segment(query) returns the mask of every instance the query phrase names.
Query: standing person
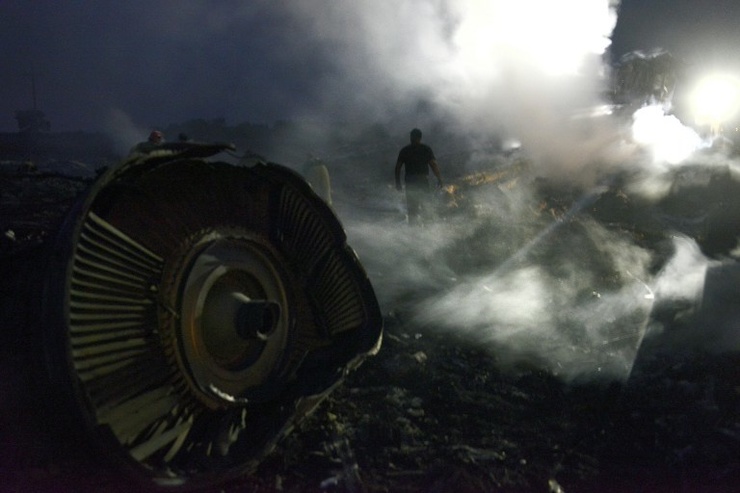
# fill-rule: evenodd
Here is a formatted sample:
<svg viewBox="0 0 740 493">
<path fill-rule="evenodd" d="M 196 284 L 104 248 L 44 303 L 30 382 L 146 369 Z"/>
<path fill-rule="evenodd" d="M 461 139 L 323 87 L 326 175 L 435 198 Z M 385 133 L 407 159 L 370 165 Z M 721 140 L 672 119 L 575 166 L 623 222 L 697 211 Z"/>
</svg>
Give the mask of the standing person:
<svg viewBox="0 0 740 493">
<path fill-rule="evenodd" d="M 399 153 L 395 167 L 395 181 L 397 190 L 401 192 L 402 188 L 400 176 L 401 169 L 405 164 L 405 173 L 404 177 L 406 192 L 407 211 L 409 224 L 419 224 L 421 220 L 421 215 L 429 199 L 430 190 L 428 176 L 430 167 L 437 180 L 438 187 L 442 187 L 442 181 L 441 174 L 432 149 L 428 146 L 421 143 L 422 131 L 415 127 L 410 133 L 410 144 L 402 148 Z"/>
</svg>

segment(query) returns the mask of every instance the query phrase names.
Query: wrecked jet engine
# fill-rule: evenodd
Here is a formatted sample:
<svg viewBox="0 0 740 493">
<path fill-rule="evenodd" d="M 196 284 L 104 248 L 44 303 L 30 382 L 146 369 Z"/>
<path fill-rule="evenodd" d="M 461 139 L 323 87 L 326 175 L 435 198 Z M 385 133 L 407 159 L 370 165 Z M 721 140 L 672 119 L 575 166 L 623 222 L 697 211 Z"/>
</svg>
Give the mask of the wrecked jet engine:
<svg viewBox="0 0 740 493">
<path fill-rule="evenodd" d="M 72 416 L 71 430 L 88 438 L 93 451 L 98 449 L 148 484 L 173 489 L 205 486 L 250 473 L 279 440 L 290 432 L 347 374 L 380 347 L 382 319 L 374 291 L 336 216 L 299 175 L 274 163 L 244 167 L 207 159 L 228 146 L 173 142 L 150 154 L 134 157 L 106 171 L 85 190 L 59 220 L 57 230 L 28 254 L 7 258 L 3 268 L 18 283 L 27 283 L 25 301 L 25 315 L 17 320 L 24 345 L 41 344 L 41 363 L 56 418 Z M 37 334 L 31 343 L 27 338 L 31 325 Z"/>
</svg>

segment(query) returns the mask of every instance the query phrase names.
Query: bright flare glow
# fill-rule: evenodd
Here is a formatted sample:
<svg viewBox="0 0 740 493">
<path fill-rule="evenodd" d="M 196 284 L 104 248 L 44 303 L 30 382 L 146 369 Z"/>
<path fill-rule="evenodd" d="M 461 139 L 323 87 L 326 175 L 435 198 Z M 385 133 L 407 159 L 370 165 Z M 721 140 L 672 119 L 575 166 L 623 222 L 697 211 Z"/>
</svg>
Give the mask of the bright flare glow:
<svg viewBox="0 0 740 493">
<path fill-rule="evenodd" d="M 610 160 L 610 147 L 597 145 L 608 130 L 587 128 L 588 138 L 584 139 L 584 126 L 570 122 L 572 113 L 604 102 L 602 95 L 607 83 L 603 58 L 616 22 L 619 0 L 357 0 L 350 2 L 328 2 L 324 0 L 303 0 L 299 2 L 271 2 L 286 5 L 286 15 L 295 16 L 309 41 L 302 41 L 301 31 L 294 36 L 298 50 L 313 49 L 315 36 L 321 46 L 331 47 L 333 69 L 317 75 L 314 85 L 327 97 L 317 106 L 305 109 L 305 113 L 339 114 L 352 121 L 360 115 L 369 120 L 396 122 L 401 126 L 421 124 L 435 113 L 471 136 L 510 135 L 519 138 L 533 161 L 542 162 L 548 173 L 557 173 L 556 166 L 571 169 L 584 166 L 586 161 Z"/>
<path fill-rule="evenodd" d="M 635 141 L 648 147 L 652 151 L 654 160 L 671 164 L 679 164 L 702 146 L 702 140 L 696 132 L 690 128 L 685 126 L 674 116 L 665 114 L 662 106 L 654 105 L 644 107 L 636 111 L 633 116 L 632 134 Z"/>
<path fill-rule="evenodd" d="M 610 44 L 609 36 L 616 22 L 616 14 L 608 2 L 596 2 L 592 0 L 563 0 L 556 2 L 549 0 L 521 0 L 513 1 L 463 0 L 455 4 L 460 21 L 453 40 L 457 48 L 458 61 L 466 70 L 490 75 L 496 73 L 497 64 L 527 64 L 549 75 L 576 74 L 588 54 L 602 54 Z"/>
<path fill-rule="evenodd" d="M 705 124 L 716 126 L 729 120 L 737 113 L 740 103 L 740 85 L 736 78 L 723 75 L 713 75 L 702 80 L 692 95 L 694 113 L 698 124 Z"/>
</svg>

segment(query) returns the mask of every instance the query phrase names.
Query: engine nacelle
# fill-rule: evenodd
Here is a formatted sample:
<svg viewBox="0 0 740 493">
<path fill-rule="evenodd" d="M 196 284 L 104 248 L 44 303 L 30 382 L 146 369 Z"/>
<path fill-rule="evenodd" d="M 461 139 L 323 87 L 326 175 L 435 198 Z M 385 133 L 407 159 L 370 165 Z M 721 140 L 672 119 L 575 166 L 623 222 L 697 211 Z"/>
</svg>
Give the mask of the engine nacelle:
<svg viewBox="0 0 740 493">
<path fill-rule="evenodd" d="M 138 477 L 164 487 L 191 487 L 219 482 L 254 470 L 264 456 L 354 368 L 379 348 L 383 321 L 373 289 L 335 214 L 297 173 L 274 163 L 246 167 L 205 159 L 222 150 L 224 146 L 180 143 L 132 158 L 107 171 L 80 196 L 32 265 L 39 265 L 39 307 L 30 302 L 30 324 L 37 326 L 45 373 L 51 383 L 56 414 L 73 416 L 72 428 L 89 438 L 93 446 L 128 465 Z"/>
</svg>

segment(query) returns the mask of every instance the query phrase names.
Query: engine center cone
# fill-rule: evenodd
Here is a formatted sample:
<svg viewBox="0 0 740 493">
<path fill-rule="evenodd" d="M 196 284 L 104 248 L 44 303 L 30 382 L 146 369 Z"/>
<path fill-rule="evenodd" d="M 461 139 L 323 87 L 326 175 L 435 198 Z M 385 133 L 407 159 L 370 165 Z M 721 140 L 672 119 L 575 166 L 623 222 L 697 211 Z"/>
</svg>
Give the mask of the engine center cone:
<svg viewBox="0 0 740 493">
<path fill-rule="evenodd" d="M 277 262 L 269 258 L 256 243 L 246 240 L 239 241 L 231 239 L 214 241 L 198 255 L 188 273 L 183 290 L 179 343 L 174 349 L 182 352 L 181 358 L 188 371 L 193 389 L 210 405 L 216 406 L 241 401 L 246 402 L 250 390 L 259 389 L 262 395 L 270 394 L 270 384 L 277 385 L 268 378 L 279 363 L 288 340 L 290 312 L 284 281 L 274 266 Z"/>
</svg>

